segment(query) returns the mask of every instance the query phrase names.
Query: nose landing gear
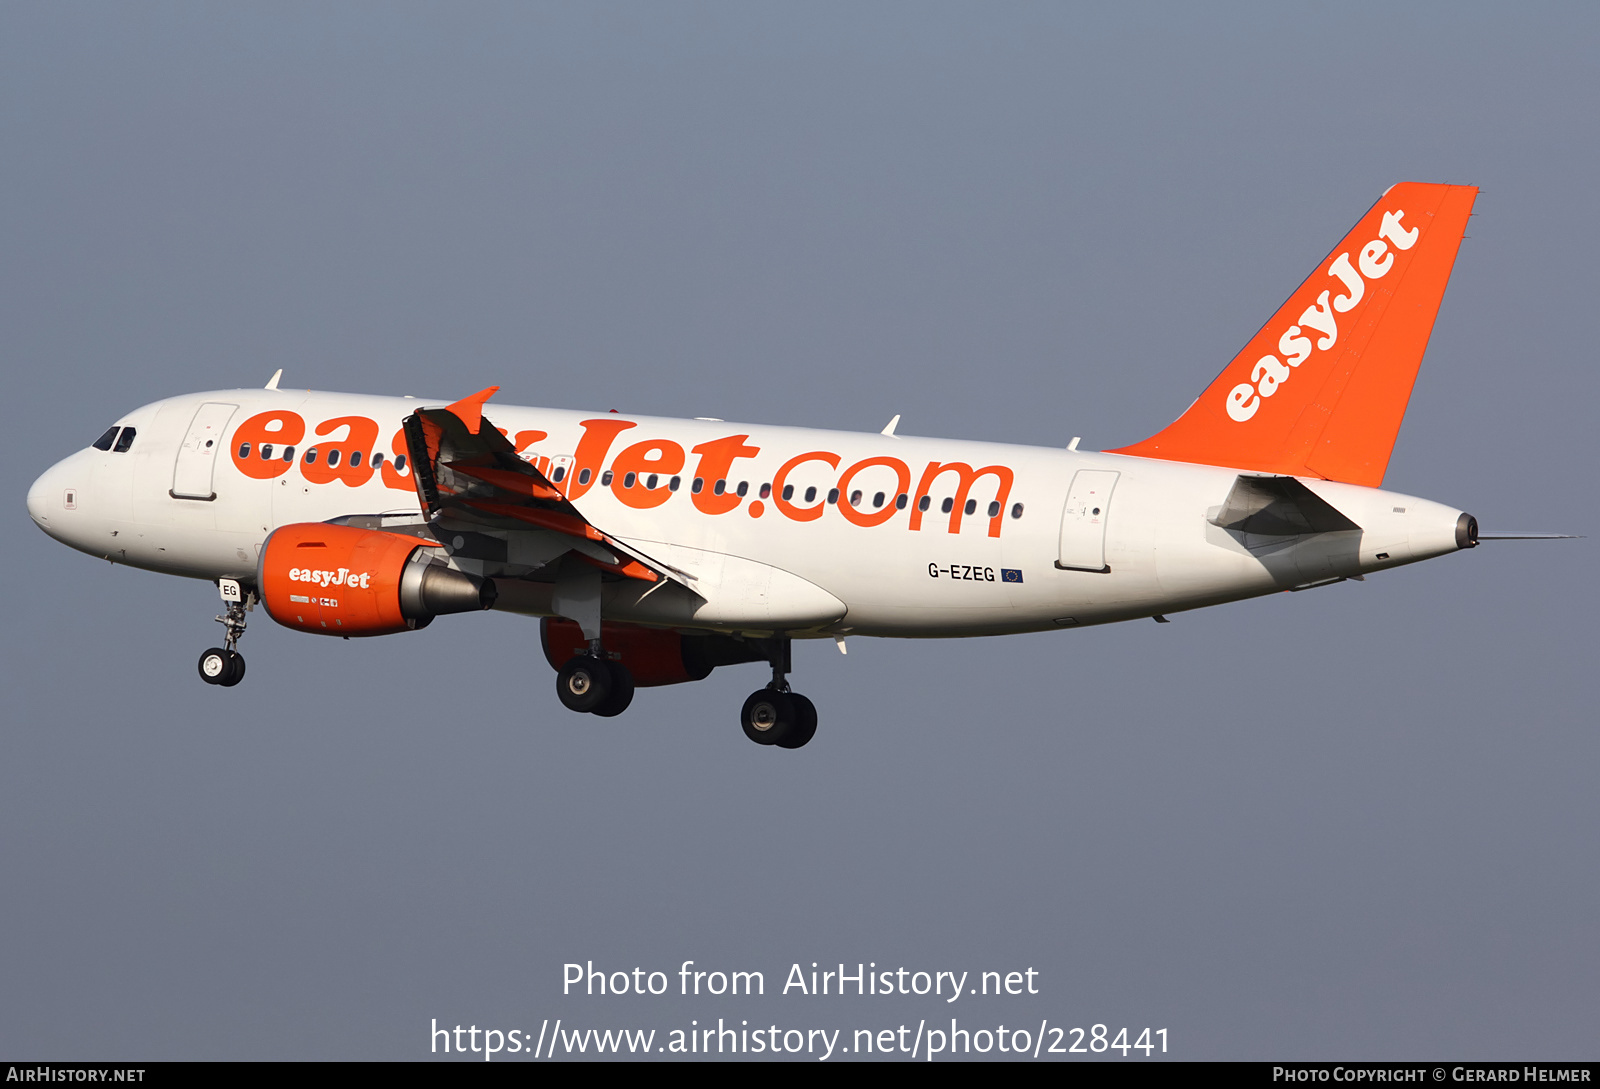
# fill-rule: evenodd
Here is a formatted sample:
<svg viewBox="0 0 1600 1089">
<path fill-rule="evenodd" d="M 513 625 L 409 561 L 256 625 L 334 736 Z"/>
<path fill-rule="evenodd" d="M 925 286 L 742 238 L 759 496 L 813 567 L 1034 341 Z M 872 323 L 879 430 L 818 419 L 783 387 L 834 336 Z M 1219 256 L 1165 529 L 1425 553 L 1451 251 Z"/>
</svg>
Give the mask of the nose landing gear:
<svg viewBox="0 0 1600 1089">
<path fill-rule="evenodd" d="M 200 657 L 198 667 L 200 678 L 207 684 L 229 687 L 239 684 L 245 674 L 245 660 L 235 649 L 246 628 L 245 613 L 254 605 L 254 594 L 250 591 L 243 591 L 235 580 L 223 579 L 220 584 L 222 595 L 226 605 L 225 613 L 214 619 L 225 628 L 224 648 L 208 648 Z"/>
<path fill-rule="evenodd" d="M 790 749 L 802 748 L 815 735 L 818 718 L 815 706 L 807 697 L 791 691 L 785 675 L 791 670 L 789 638 L 772 639 L 766 649 L 773 668 L 773 679 L 766 687 L 751 694 L 744 703 L 741 713 L 741 724 L 746 737 L 758 744 Z"/>
</svg>

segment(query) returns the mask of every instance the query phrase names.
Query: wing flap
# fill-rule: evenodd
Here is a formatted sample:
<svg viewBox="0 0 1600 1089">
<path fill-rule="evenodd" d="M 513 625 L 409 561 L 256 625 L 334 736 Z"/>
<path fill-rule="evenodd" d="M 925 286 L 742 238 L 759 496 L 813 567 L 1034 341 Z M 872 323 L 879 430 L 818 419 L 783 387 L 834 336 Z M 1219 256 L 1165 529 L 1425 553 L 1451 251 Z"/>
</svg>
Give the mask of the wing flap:
<svg viewBox="0 0 1600 1089">
<path fill-rule="evenodd" d="M 586 519 L 551 480 L 517 454 L 511 441 L 482 414 L 483 405 L 499 388 L 489 387 L 446 408 L 422 408 L 405 419 L 403 426 L 419 499 L 429 522 L 479 531 L 487 529 L 508 533 L 556 533 L 571 542 L 570 550 L 605 573 L 651 583 L 666 578 L 685 581 L 679 572 L 612 538 Z"/>
</svg>

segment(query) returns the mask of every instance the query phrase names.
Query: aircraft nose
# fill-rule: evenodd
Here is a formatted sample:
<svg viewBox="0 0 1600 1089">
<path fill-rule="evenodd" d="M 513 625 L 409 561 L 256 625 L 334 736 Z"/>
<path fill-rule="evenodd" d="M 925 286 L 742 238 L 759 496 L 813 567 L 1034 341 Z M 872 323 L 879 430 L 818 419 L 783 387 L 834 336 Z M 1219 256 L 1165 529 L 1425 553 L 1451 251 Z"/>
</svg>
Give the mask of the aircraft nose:
<svg viewBox="0 0 1600 1089">
<path fill-rule="evenodd" d="M 30 487 L 27 496 L 27 506 L 30 517 L 42 529 L 53 537 L 58 536 L 58 528 L 51 523 L 57 512 L 65 509 L 66 495 L 63 479 L 63 463 L 58 463 L 39 476 Z"/>
</svg>

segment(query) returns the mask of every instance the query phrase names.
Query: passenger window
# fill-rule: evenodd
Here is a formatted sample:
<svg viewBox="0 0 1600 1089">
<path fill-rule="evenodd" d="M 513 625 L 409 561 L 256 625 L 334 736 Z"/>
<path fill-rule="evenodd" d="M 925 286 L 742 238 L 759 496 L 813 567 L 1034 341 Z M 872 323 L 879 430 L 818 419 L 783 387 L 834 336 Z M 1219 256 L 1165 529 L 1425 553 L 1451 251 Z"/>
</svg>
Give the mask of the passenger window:
<svg viewBox="0 0 1600 1089">
<path fill-rule="evenodd" d="M 782 495 L 782 499 L 787 501 L 792 499 L 794 491 L 793 485 L 787 484 L 783 487 Z"/>
<path fill-rule="evenodd" d="M 563 465 L 557 465 L 554 470 L 550 479 L 554 482 L 558 483 L 562 481 L 566 474 L 566 467 Z"/>
<path fill-rule="evenodd" d="M 282 454 L 282 459 L 286 462 L 293 462 L 295 457 L 296 448 L 291 445 L 286 446 Z"/>
<path fill-rule="evenodd" d="M 579 485 L 586 485 L 590 482 L 592 475 L 592 470 L 586 467 L 579 471 L 578 481 Z"/>
<path fill-rule="evenodd" d="M 669 482 L 669 489 L 674 492 L 679 490 L 681 483 L 681 478 L 678 476 L 673 476 Z"/>
<path fill-rule="evenodd" d="M 863 494 L 861 490 L 857 489 L 852 492 L 850 498 L 850 505 L 853 507 L 859 506 Z"/>
<path fill-rule="evenodd" d="M 905 493 L 901 493 L 897 495 L 895 503 L 896 509 L 904 510 L 908 504 L 908 495 Z"/>
<path fill-rule="evenodd" d="M 119 431 L 119 427 L 113 425 L 101 436 L 91 444 L 92 448 L 98 449 L 104 451 L 109 451 Z"/>
<path fill-rule="evenodd" d="M 691 494 L 698 494 L 702 491 L 704 482 L 703 478 L 695 477 L 691 484 Z"/>
<path fill-rule="evenodd" d="M 925 512 L 929 510 L 931 503 L 931 496 L 925 495 L 918 500 L 918 511 Z"/>
<path fill-rule="evenodd" d="M 262 460 L 272 460 L 274 448 L 272 444 L 262 444 L 259 448 L 259 455 Z"/>
<path fill-rule="evenodd" d="M 976 507 L 976 500 L 969 498 L 964 506 L 964 514 L 968 516 L 974 514 Z"/>
<path fill-rule="evenodd" d="M 874 508 L 882 508 L 886 498 L 885 493 L 879 492 L 874 494 L 873 505 Z"/>
<path fill-rule="evenodd" d="M 119 453 L 126 452 L 131 448 L 136 436 L 136 429 L 132 427 L 124 427 L 112 450 Z"/>
<path fill-rule="evenodd" d="M 601 480 L 601 485 L 604 486 L 609 487 L 613 481 L 614 475 L 611 470 L 606 470 L 602 473 Z"/>
<path fill-rule="evenodd" d="M 745 496 L 748 490 L 748 482 L 741 481 L 736 488 L 736 495 L 742 498 Z"/>
<path fill-rule="evenodd" d="M 329 451 L 327 458 L 327 464 L 330 468 L 335 467 L 339 464 L 340 456 L 340 452 L 338 448 L 334 448 Z"/>
<path fill-rule="evenodd" d="M 988 516 L 992 518 L 998 516 L 1002 507 L 998 501 L 994 501 L 989 504 L 987 512 Z"/>
<path fill-rule="evenodd" d="M 948 497 L 943 500 L 940 508 L 942 513 L 950 513 L 953 508 L 953 499 Z"/>
<path fill-rule="evenodd" d="M 1024 507 L 1021 501 L 1013 505 L 1011 509 L 1011 517 L 1014 519 L 1018 519 L 1023 515 Z"/>
<path fill-rule="evenodd" d="M 352 468 L 357 467 L 361 464 L 362 456 L 362 451 L 355 451 L 351 453 L 349 463 Z"/>
<path fill-rule="evenodd" d="M 404 472 L 406 468 L 407 457 L 404 454 L 395 456 L 394 463 L 394 467 L 397 472 Z"/>
<path fill-rule="evenodd" d="M 307 449 L 303 459 L 305 464 L 314 464 L 317 458 L 317 449 L 314 447 Z"/>
<path fill-rule="evenodd" d="M 763 483 L 759 490 L 759 497 L 763 499 L 769 498 L 771 494 L 771 483 Z"/>
<path fill-rule="evenodd" d="M 624 490 L 633 488 L 637 478 L 635 473 L 630 471 L 624 476 L 623 483 Z"/>
<path fill-rule="evenodd" d="M 713 488 L 713 494 L 719 496 L 725 493 L 727 483 L 725 479 L 718 479 Z"/>
<path fill-rule="evenodd" d="M 239 445 L 237 455 L 239 459 L 247 459 L 250 455 L 252 445 L 248 442 L 244 442 Z"/>
<path fill-rule="evenodd" d="M 658 485 L 659 478 L 657 474 L 650 474 L 645 485 L 647 490 L 654 490 Z"/>
<path fill-rule="evenodd" d="M 814 487 L 808 487 L 805 494 L 805 501 L 808 503 L 812 502 L 815 498 L 818 490 Z"/>
<path fill-rule="evenodd" d="M 384 461 L 384 455 L 382 451 L 375 451 L 369 461 L 370 466 L 374 469 L 380 469 Z"/>
</svg>

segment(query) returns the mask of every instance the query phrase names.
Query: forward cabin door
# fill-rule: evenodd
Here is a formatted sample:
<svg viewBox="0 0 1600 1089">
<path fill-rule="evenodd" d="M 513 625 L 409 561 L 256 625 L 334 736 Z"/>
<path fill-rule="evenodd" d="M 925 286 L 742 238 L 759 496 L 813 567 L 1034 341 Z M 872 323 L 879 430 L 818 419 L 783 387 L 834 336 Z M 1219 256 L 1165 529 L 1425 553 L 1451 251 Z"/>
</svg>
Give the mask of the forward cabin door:
<svg viewBox="0 0 1600 1089">
<path fill-rule="evenodd" d="M 232 404 L 208 402 L 200 406 L 191 422 L 177 454 L 171 490 L 171 497 L 209 501 L 216 498 L 213 488 L 214 468 L 223 449 L 223 436 L 226 426 L 238 406 Z"/>
<path fill-rule="evenodd" d="M 1105 573 L 1110 570 L 1105 561 L 1105 533 L 1114 489 L 1120 474 L 1116 471 L 1094 470 L 1079 470 L 1074 476 L 1061 518 L 1057 568 Z"/>
</svg>

